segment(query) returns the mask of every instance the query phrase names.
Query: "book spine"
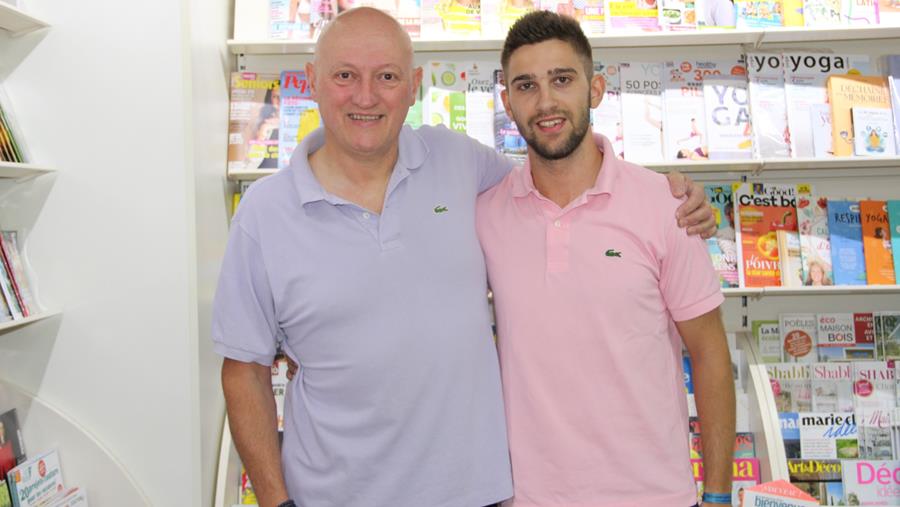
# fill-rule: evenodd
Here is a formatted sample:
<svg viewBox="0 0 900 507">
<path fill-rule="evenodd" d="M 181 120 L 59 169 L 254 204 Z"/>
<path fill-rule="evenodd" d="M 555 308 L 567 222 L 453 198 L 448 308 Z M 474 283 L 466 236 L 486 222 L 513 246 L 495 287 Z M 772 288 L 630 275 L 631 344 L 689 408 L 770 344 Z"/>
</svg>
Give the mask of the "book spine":
<svg viewBox="0 0 900 507">
<path fill-rule="evenodd" d="M 4 235 L 0 233 L 0 252 L 2 256 L 3 265 L 9 279 L 15 298 L 24 317 L 28 317 L 30 312 L 22 296 L 22 292 L 19 287 L 19 283 L 16 278 L 12 260 L 12 253 L 10 250 L 10 245 Z"/>
</svg>

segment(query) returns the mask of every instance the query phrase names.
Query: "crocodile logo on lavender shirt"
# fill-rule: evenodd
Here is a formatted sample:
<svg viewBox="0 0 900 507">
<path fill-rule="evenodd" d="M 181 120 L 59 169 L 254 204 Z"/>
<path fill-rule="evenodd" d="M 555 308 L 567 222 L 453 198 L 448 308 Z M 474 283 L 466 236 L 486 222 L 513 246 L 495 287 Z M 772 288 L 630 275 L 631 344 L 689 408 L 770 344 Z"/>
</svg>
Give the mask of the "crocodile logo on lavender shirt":
<svg viewBox="0 0 900 507">
<path fill-rule="evenodd" d="M 441 205 L 434 207 L 434 213 L 437 214 L 443 213 L 448 211 L 448 207 Z"/>
</svg>

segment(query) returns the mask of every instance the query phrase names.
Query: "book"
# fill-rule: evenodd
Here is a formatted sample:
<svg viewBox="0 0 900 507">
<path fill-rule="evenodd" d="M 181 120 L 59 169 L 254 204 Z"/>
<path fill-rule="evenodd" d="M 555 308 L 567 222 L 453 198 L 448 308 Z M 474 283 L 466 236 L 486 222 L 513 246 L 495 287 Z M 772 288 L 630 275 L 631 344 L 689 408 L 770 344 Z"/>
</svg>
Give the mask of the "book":
<svg viewBox="0 0 900 507">
<path fill-rule="evenodd" d="M 778 363 L 782 361 L 782 344 L 778 326 L 779 322 L 776 320 L 754 320 L 751 324 L 753 336 L 756 340 L 760 361 L 764 363 Z"/>
<path fill-rule="evenodd" d="M 2 297 L 5 303 L 5 308 L 10 311 L 11 320 L 17 320 L 25 318 L 25 314 L 15 290 L 8 272 L 3 262 L 0 260 L 0 297 Z"/>
<path fill-rule="evenodd" d="M 62 491 L 41 503 L 37 507 L 88 507 L 87 492 L 83 489 L 78 487 L 74 487 Z"/>
<path fill-rule="evenodd" d="M 16 231 L 3 231 L 0 234 L 0 263 L 5 270 L 17 302 L 22 312 L 23 316 L 27 317 L 31 315 L 34 304 L 26 274 L 25 273 L 15 240 L 16 236 Z"/>
<path fill-rule="evenodd" d="M 21 131 L 15 121 L 13 109 L 2 87 L 0 87 L 0 131 L 5 137 L 8 158 L 5 160 L 10 162 L 25 163 L 29 162 L 31 158 L 27 152 L 26 147 L 22 141 L 24 138 Z"/>
<path fill-rule="evenodd" d="M 841 5 L 841 18 L 844 24 L 851 26 L 876 26 L 880 24 L 880 20 L 878 0 L 842 0 Z"/>
<path fill-rule="evenodd" d="M 886 201 L 866 200 L 861 200 L 859 204 L 867 285 L 892 285 L 896 283 L 892 250 L 890 228 Z"/>
<path fill-rule="evenodd" d="M 860 208 L 858 201 L 836 200 L 829 200 L 827 204 L 828 214 L 828 224 L 831 246 L 834 280 L 836 285 L 864 285 L 866 281 L 865 261 L 863 249 Z"/>
<path fill-rule="evenodd" d="M 883 108 L 854 107 L 851 108 L 853 145 L 853 154 L 859 156 L 894 156 L 898 153 L 894 135 L 895 129 L 891 110 Z"/>
<path fill-rule="evenodd" d="M 661 31 L 691 31 L 697 29 L 697 3 L 693 0 L 659 0 L 658 13 L 658 22 Z"/>
<path fill-rule="evenodd" d="M 854 152 L 853 126 L 851 109 L 856 107 L 875 108 L 882 108 L 890 115 L 890 99 L 885 78 L 880 76 L 842 75 L 830 75 L 826 81 L 826 86 L 831 113 L 833 152 L 835 156 L 851 156 Z"/>
<path fill-rule="evenodd" d="M 715 235 L 707 239 L 707 247 L 714 267 L 719 276 L 720 284 L 722 288 L 739 287 L 739 282 L 737 268 L 737 249 L 735 241 L 735 230 L 733 226 L 733 209 L 732 188 L 730 184 L 723 185 L 707 184 L 704 188 L 717 224 L 717 230 Z"/>
<path fill-rule="evenodd" d="M 591 110 L 591 117 L 592 131 L 606 137 L 610 142 L 615 150 L 615 155 L 620 159 L 624 158 L 624 142 L 622 121 L 621 84 L 618 64 L 607 62 L 594 61 L 594 73 L 602 76 L 606 83 L 606 87 L 603 99 L 599 105 Z"/>
<path fill-rule="evenodd" d="M 803 13 L 803 0 L 782 0 L 782 6 L 784 11 L 783 26 L 788 27 L 800 27 L 805 26 L 805 23 Z"/>
<path fill-rule="evenodd" d="M 900 311 L 882 311 L 873 313 L 877 359 L 885 360 L 896 359 L 900 358 Z"/>
<path fill-rule="evenodd" d="M 735 4 L 737 13 L 736 16 L 736 25 L 738 29 L 767 28 L 783 26 L 783 5 L 782 0 L 736 0 Z"/>
<path fill-rule="evenodd" d="M 873 459 L 886 460 L 895 459 L 891 433 L 891 415 L 894 410 L 874 409 L 861 409 L 856 412 L 858 431 L 858 437 L 859 459 Z"/>
<path fill-rule="evenodd" d="M 14 507 L 35 507 L 43 501 L 64 490 L 61 468 L 57 451 L 53 450 L 38 456 L 21 464 L 9 471 L 7 475 L 10 492 Z"/>
<path fill-rule="evenodd" d="M 284 429 L 284 414 L 285 398 L 288 382 L 287 374 L 288 370 L 288 365 L 287 358 L 282 354 L 277 354 L 274 360 L 271 369 L 271 383 L 276 406 L 277 430 L 282 433 Z"/>
<path fill-rule="evenodd" d="M 842 460 L 842 474 L 847 505 L 897 505 L 897 500 L 894 493 L 900 482 L 893 479 L 893 472 L 900 467 L 900 461 L 886 460 Z"/>
<path fill-rule="evenodd" d="M 780 430 L 785 451 L 785 455 L 787 459 L 801 459 L 801 449 L 799 425 L 799 412 L 778 412 Z"/>
<path fill-rule="evenodd" d="M 854 317 L 852 313 L 820 313 L 815 316 L 817 325 L 816 334 L 819 360 L 823 362 L 836 361 L 843 361 L 849 359 L 846 349 L 855 349 L 857 344 L 855 332 Z"/>
<path fill-rule="evenodd" d="M 803 14 L 805 27 L 835 27 L 843 25 L 842 12 L 842 0 L 803 0 Z"/>
<path fill-rule="evenodd" d="M 466 101 L 465 94 L 466 88 L 465 67 L 463 63 L 444 61 L 430 61 L 426 66 L 426 74 L 425 79 L 428 86 L 425 94 L 426 98 L 425 123 L 429 125 L 443 125 L 450 129 L 466 134 Z"/>
<path fill-rule="evenodd" d="M 623 114 L 624 153 L 627 160 L 640 163 L 659 162 L 663 160 L 662 133 L 662 86 L 661 82 L 662 64 L 649 62 L 621 62 L 619 66 L 622 89 L 622 110 L 630 112 L 627 115 Z"/>
<path fill-rule="evenodd" d="M 742 55 L 738 58 L 726 59 L 668 61 L 664 63 L 662 83 L 663 87 L 663 117 L 664 151 L 666 160 L 689 159 L 707 159 L 707 122 L 703 113 L 705 109 L 703 84 L 705 78 L 720 76 L 746 76 L 746 63 Z"/>
<path fill-rule="evenodd" d="M 7 473 L 26 460 L 26 453 L 16 409 L 11 409 L 0 414 L 0 505 L 5 507 L 13 505 L 7 484 Z"/>
<path fill-rule="evenodd" d="M 310 22 L 311 5 L 309 0 L 300 0 L 295 2 L 290 0 L 269 0 L 269 25 L 268 38 L 272 40 L 309 40 L 312 34 L 311 30 L 312 26 Z"/>
<path fill-rule="evenodd" d="M 783 480 L 769 482 L 750 488 L 745 491 L 744 497 L 742 505 L 748 506 L 767 505 L 781 507 L 818 507 L 819 501 L 790 483 Z"/>
<path fill-rule="evenodd" d="M 841 460 L 809 459 L 788 459 L 787 464 L 791 484 L 814 498 L 822 505 L 839 505 L 837 502 L 843 499 Z"/>
<path fill-rule="evenodd" d="M 803 286 L 803 273 L 800 246 L 799 233 L 791 231 L 779 230 L 776 233 L 779 256 L 779 267 L 781 279 L 781 286 L 788 287 L 799 287 Z"/>
<path fill-rule="evenodd" d="M 746 76 L 707 76 L 703 81 L 703 91 L 706 113 L 708 136 L 708 150 L 710 159 L 743 159 L 752 157 L 752 144 L 749 101 Z"/>
<path fill-rule="evenodd" d="M 760 464 L 758 458 L 736 458 L 733 460 L 732 479 L 732 495 L 733 499 L 737 499 L 743 494 L 743 490 L 750 488 L 760 483 Z M 691 464 L 698 491 L 698 500 L 702 497 L 704 477 L 703 463 L 701 459 L 691 459 Z"/>
<path fill-rule="evenodd" d="M 279 114 L 281 105 L 280 77 L 275 74 L 261 74 L 245 72 L 233 72 L 231 76 L 231 84 L 229 112 L 227 167 L 228 171 L 238 171 L 262 168 L 276 168 L 278 163 L 278 138 Z"/>
<path fill-rule="evenodd" d="M 844 349 L 847 360 L 874 360 L 878 359 L 875 342 L 875 326 L 873 313 L 853 313 L 854 334 L 856 339 L 856 346 Z"/>
<path fill-rule="evenodd" d="M 783 346 L 782 351 L 782 360 L 787 363 L 794 362 L 814 363 L 819 360 L 817 352 L 818 332 L 817 319 L 815 314 L 805 313 L 779 314 L 779 329 Z"/>
<path fill-rule="evenodd" d="M 494 70 L 494 128 L 495 150 L 500 153 L 510 156 L 515 156 L 524 157 L 527 151 L 527 144 L 519 132 L 515 123 L 509 118 L 503 105 L 501 94 L 505 88 L 502 70 Z"/>
<path fill-rule="evenodd" d="M 831 248 L 828 229 L 827 199 L 822 197 L 808 196 L 800 196 L 797 200 L 798 230 L 800 237 L 803 285 L 812 286 L 818 286 L 833 285 L 833 277 L 831 257 Z"/>
<path fill-rule="evenodd" d="M 765 365 L 778 412 L 802 412 L 811 410 L 811 381 L 809 364 L 785 363 L 772 363 Z"/>
<path fill-rule="evenodd" d="M 811 403 L 813 412 L 853 412 L 852 373 L 851 364 L 843 362 L 830 362 L 828 363 L 815 363 L 810 365 L 812 397 Z"/>
<path fill-rule="evenodd" d="M 810 195 L 813 189 L 807 184 L 794 185 L 744 182 L 733 184 L 733 195 L 737 208 L 735 215 L 735 229 L 737 233 L 738 261 L 738 271 L 742 287 L 780 286 L 780 274 L 776 230 L 797 231 L 797 217 L 796 213 L 797 197 Z"/>
<path fill-rule="evenodd" d="M 657 0 L 606 0 L 605 7 L 607 18 L 607 31 L 658 31 L 660 27 Z"/>
<path fill-rule="evenodd" d="M 826 88 L 827 76 L 847 74 L 851 72 L 867 73 L 869 69 L 869 57 L 864 55 L 846 55 L 799 52 L 784 52 L 785 83 L 784 87 L 791 144 L 792 157 L 814 157 L 810 108 L 811 104 L 826 104 L 828 99 Z"/>
<path fill-rule="evenodd" d="M 858 361 L 852 363 L 853 373 L 853 383 L 854 405 L 856 410 L 869 409 L 891 410 L 896 407 L 895 384 L 895 371 L 893 361 Z"/>
<path fill-rule="evenodd" d="M 811 104 L 810 107 L 813 152 L 815 158 L 826 158 L 834 155 L 833 142 L 832 136 L 833 132 L 831 109 L 830 104 Z"/>
<path fill-rule="evenodd" d="M 242 464 L 241 469 L 239 491 L 238 497 L 239 501 L 239 505 L 257 505 L 258 501 L 256 495 L 249 477 L 249 475 Z"/>
<path fill-rule="evenodd" d="M 900 200 L 888 200 L 887 205 L 891 242 L 891 249 L 893 257 L 895 277 L 900 276 Z"/>
<path fill-rule="evenodd" d="M 472 62 L 465 72 L 466 91 L 465 96 L 466 134 L 470 137 L 489 147 L 494 147 L 494 131 L 493 126 L 494 100 L 493 65 L 486 62 Z"/>
<path fill-rule="evenodd" d="M 886 69 L 889 91 L 891 98 L 891 105 L 893 120 L 895 127 L 895 145 L 900 152 L 900 55 L 885 55 L 884 66 Z M 893 15 L 896 19 L 895 24 L 900 25 L 900 4 L 894 0 L 879 0 L 883 3 L 892 3 Z M 880 12 L 885 13 L 884 8 Z"/>
<path fill-rule="evenodd" d="M 802 459 L 853 459 L 858 457 L 858 431 L 855 413 L 827 412 L 800 412 L 798 416 L 800 433 L 801 455 Z"/>
<path fill-rule="evenodd" d="M 787 109 L 784 90 L 784 67 L 782 54 L 760 53 L 747 53 L 748 75 L 748 90 L 752 115 L 752 141 L 755 157 L 765 159 L 790 157 L 790 139 L 787 121 Z"/>
<path fill-rule="evenodd" d="M 278 164 L 279 168 L 287 167 L 294 151 L 299 142 L 309 134 L 320 126 L 321 122 L 317 105 L 311 98 L 311 89 L 305 71 L 283 71 L 280 77 L 281 99 L 280 119 L 279 123 Z"/>
<path fill-rule="evenodd" d="M 736 433 L 733 458 L 756 458 L 755 443 L 755 437 L 753 433 L 748 432 Z M 689 438 L 690 446 L 690 453 L 691 459 L 702 459 L 702 441 L 701 434 L 697 433 L 691 433 Z"/>
<path fill-rule="evenodd" d="M 444 36 L 452 38 L 458 37 L 465 38 L 477 37 L 481 34 L 482 24 L 482 5 L 481 0 L 450 0 L 438 2 L 434 7 L 441 22 L 441 32 Z M 425 2 L 423 2 L 423 29 L 424 31 Z M 500 18 L 503 19 L 503 13 Z"/>
</svg>

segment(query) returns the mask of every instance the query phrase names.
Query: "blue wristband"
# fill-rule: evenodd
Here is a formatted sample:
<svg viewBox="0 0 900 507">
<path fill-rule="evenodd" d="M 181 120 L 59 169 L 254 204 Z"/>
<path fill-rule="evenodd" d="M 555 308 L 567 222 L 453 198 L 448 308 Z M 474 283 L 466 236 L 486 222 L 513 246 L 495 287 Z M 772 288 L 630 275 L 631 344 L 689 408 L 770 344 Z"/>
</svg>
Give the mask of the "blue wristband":
<svg viewBox="0 0 900 507">
<path fill-rule="evenodd" d="M 702 496 L 702 502 L 705 503 L 725 504 L 730 505 L 732 504 L 732 498 L 731 494 L 727 493 L 712 493 L 704 492 Z"/>
</svg>

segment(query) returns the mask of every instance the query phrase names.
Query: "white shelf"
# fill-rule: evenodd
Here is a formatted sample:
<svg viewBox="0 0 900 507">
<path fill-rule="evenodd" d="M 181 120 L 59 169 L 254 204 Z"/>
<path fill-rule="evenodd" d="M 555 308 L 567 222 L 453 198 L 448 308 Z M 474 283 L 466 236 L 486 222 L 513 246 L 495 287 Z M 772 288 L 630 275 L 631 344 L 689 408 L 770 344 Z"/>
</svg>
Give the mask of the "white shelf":
<svg viewBox="0 0 900 507">
<path fill-rule="evenodd" d="M 738 30 L 714 29 L 686 32 L 611 33 L 589 39 L 593 48 L 621 48 L 724 45 L 751 44 L 755 46 L 802 42 L 823 42 L 892 39 L 900 38 L 900 27 L 892 26 L 864 27 L 810 28 L 803 27 L 762 30 Z M 263 54 L 310 55 L 314 53 L 315 41 L 231 40 L 227 44 L 233 54 Z M 416 52 L 483 51 L 501 51 L 503 43 L 502 38 L 466 38 L 468 39 L 414 40 L 413 47 Z"/>
<path fill-rule="evenodd" d="M 0 333 L 2 333 L 13 329 L 31 324 L 60 314 L 62 312 L 56 311 L 50 311 L 48 312 L 44 312 L 21 319 L 0 323 Z"/>
<path fill-rule="evenodd" d="M 861 285 L 857 286 L 835 286 L 813 287 L 775 287 L 753 288 L 726 288 L 722 290 L 725 297 L 751 296 L 760 298 L 767 296 L 825 295 L 868 295 L 891 294 L 900 294 L 900 285 Z"/>
<path fill-rule="evenodd" d="M 29 15 L 17 8 L 0 0 L 0 29 L 6 30 L 14 35 L 20 35 L 43 28 L 49 27 L 48 23 L 33 16 Z"/>
<path fill-rule="evenodd" d="M 53 171 L 55 170 L 48 167 L 31 164 L 4 162 L 0 161 L 0 179 L 26 179 L 42 175 Z"/>
<path fill-rule="evenodd" d="M 788 171 L 807 170 L 811 171 L 852 169 L 887 168 L 897 168 L 900 175 L 900 157 L 836 157 L 827 159 L 786 159 L 764 160 L 737 160 L 719 161 L 715 160 L 699 161 L 672 161 L 641 164 L 645 167 L 659 171 L 676 170 L 685 173 L 723 173 L 746 172 L 759 173 L 769 171 Z M 228 173 L 228 179 L 232 181 L 253 181 L 265 176 L 273 174 L 277 169 L 259 169 L 256 170 L 232 171 Z"/>
<path fill-rule="evenodd" d="M 229 171 L 226 178 L 231 181 L 254 181 L 261 178 L 275 173 L 278 169 L 259 169 L 255 170 Z"/>
</svg>

